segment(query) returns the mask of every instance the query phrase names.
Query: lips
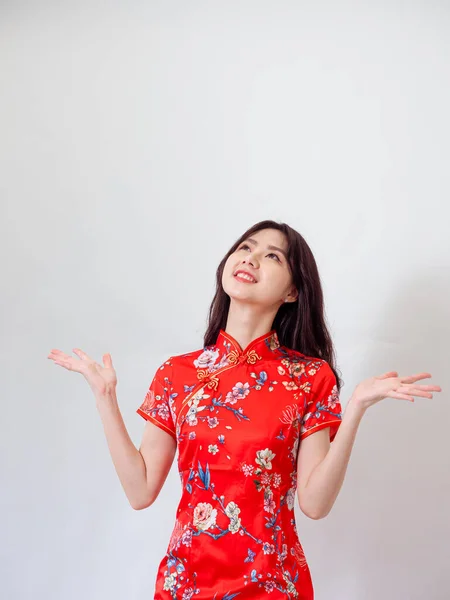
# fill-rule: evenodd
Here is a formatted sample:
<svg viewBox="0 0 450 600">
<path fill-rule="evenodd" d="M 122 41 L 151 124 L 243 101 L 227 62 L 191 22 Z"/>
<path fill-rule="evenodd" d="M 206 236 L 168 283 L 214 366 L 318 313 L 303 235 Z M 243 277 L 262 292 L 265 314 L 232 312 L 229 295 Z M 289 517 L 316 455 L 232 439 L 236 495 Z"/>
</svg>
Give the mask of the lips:
<svg viewBox="0 0 450 600">
<path fill-rule="evenodd" d="M 239 269 L 234 273 L 234 277 L 236 277 L 240 274 L 243 274 L 247 276 L 252 278 L 252 282 L 256 283 L 256 279 L 252 274 L 247 271 L 243 269 Z M 250 281 L 246 279 L 244 280 L 247 281 L 250 283 Z"/>
</svg>

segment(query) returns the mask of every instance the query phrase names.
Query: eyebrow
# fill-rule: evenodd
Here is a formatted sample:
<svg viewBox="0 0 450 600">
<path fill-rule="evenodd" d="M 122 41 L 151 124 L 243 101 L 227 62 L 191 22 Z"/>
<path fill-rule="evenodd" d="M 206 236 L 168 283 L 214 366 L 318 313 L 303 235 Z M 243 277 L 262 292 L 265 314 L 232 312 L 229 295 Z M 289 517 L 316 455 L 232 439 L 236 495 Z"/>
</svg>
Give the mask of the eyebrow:
<svg viewBox="0 0 450 600">
<path fill-rule="evenodd" d="M 272 250 L 276 250 L 280 252 L 286 259 L 288 258 L 286 252 L 282 249 L 278 247 L 272 245 L 268 245 L 267 248 Z M 255 245 L 258 245 L 258 241 L 252 238 L 247 238 L 247 240 Z"/>
</svg>

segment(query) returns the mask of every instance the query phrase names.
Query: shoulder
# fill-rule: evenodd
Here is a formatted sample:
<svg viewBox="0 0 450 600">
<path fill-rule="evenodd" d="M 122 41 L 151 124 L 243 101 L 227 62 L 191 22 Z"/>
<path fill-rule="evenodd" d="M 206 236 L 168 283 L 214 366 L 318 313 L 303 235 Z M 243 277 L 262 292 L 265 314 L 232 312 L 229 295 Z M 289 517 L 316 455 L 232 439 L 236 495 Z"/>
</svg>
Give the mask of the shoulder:
<svg viewBox="0 0 450 600">
<path fill-rule="evenodd" d="M 209 348 L 198 348 L 189 352 L 171 355 L 163 364 L 161 368 L 168 368 L 166 373 L 169 380 L 171 388 L 174 393 L 174 397 L 181 393 L 190 391 L 198 382 L 199 373 L 203 370 L 216 363 L 217 359 L 214 347 Z"/>
<path fill-rule="evenodd" d="M 173 355 L 169 358 L 171 364 L 174 368 L 187 367 L 196 367 L 198 362 L 207 354 L 211 354 L 215 351 L 213 347 L 207 348 L 199 348 L 186 353 L 184 353 Z M 206 363 L 206 357 L 205 360 Z"/>
<path fill-rule="evenodd" d="M 279 354 L 278 359 L 286 365 L 291 365 L 290 369 L 293 374 L 313 379 L 321 378 L 323 375 L 328 376 L 334 372 L 327 361 L 318 357 L 305 354 L 299 351 L 282 345 L 279 349 Z"/>
<path fill-rule="evenodd" d="M 172 355 L 170 357 L 165 363 L 170 365 L 173 377 L 177 377 L 181 375 L 181 379 L 189 378 L 190 375 L 196 377 L 197 371 L 203 369 L 213 369 L 218 362 L 219 352 L 214 346 L 209 347 L 202 347 L 188 352 Z"/>
</svg>

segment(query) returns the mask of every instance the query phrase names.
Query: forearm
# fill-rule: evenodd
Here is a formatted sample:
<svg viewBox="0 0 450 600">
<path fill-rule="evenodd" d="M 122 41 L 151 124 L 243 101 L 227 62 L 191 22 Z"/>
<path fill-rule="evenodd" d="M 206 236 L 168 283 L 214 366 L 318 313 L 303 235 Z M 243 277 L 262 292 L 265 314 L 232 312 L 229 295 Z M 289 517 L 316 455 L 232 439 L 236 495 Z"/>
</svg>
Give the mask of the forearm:
<svg viewBox="0 0 450 600">
<path fill-rule="evenodd" d="M 115 393 L 102 397 L 96 397 L 96 403 L 102 422 L 109 450 L 118 476 L 132 508 L 141 508 L 147 504 L 147 496 L 146 467 L 143 457 L 130 438 L 121 414 Z"/>
<path fill-rule="evenodd" d="M 340 426 L 325 458 L 313 470 L 303 491 L 303 505 L 307 508 L 307 512 L 318 519 L 327 516 L 333 506 L 342 486 L 351 454 L 358 427 L 365 411 L 357 405 L 350 399 L 344 412 Z"/>
</svg>

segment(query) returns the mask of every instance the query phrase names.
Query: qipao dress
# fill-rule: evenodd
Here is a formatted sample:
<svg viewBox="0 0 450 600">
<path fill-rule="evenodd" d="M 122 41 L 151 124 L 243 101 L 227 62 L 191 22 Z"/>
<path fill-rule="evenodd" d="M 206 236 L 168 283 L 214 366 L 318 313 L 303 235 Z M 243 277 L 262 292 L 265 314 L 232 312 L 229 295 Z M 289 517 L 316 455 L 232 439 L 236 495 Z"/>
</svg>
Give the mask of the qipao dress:
<svg viewBox="0 0 450 600">
<path fill-rule="evenodd" d="M 177 461 L 182 491 L 174 519 L 174 526 L 166 553 L 159 564 L 154 592 L 154 599 L 209 600 L 282 599 L 313 600 L 313 587 L 309 568 L 297 532 L 294 510 L 297 480 L 297 455 L 301 440 L 324 428 L 329 428 L 330 442 L 334 439 L 342 418 L 335 376 L 327 361 L 305 355 L 281 345 L 275 329 L 255 339 L 244 350 L 232 336 L 221 329 L 215 344 L 189 353 L 170 357 L 158 369 L 137 413 L 172 435 L 177 444 Z"/>
</svg>

